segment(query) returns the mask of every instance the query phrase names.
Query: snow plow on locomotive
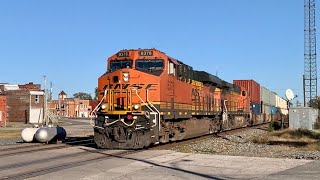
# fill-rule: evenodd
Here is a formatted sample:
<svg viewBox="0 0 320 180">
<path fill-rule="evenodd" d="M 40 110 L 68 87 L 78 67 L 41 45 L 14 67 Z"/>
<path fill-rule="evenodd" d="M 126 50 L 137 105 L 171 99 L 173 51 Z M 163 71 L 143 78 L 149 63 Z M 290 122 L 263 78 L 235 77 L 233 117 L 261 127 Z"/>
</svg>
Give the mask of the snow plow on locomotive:
<svg viewBox="0 0 320 180">
<path fill-rule="evenodd" d="M 168 56 L 164 53 L 155 49 L 137 49 L 135 50 L 123 50 L 112 56 L 108 60 L 107 72 L 98 79 L 98 84 L 99 98 L 100 102 L 95 111 L 94 134 L 94 140 L 99 148 L 120 149 L 137 149 L 150 146 L 151 144 L 166 143 L 170 141 L 175 141 L 231 129 L 248 126 L 265 122 L 262 116 L 257 116 L 252 114 L 252 110 L 250 94 L 245 87 L 240 86 L 226 82 L 215 76 L 203 71 L 195 71 L 189 66 L 180 61 Z"/>
</svg>

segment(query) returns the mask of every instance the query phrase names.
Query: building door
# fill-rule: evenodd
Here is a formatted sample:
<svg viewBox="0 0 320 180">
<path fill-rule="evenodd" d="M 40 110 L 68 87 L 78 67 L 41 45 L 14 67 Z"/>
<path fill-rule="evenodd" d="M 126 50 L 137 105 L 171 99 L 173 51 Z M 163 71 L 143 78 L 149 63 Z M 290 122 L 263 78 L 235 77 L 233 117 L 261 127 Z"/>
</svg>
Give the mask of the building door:
<svg viewBox="0 0 320 180">
<path fill-rule="evenodd" d="M 41 108 L 32 108 L 30 109 L 29 118 L 29 123 L 34 124 L 38 124 L 43 123 L 43 109 Z"/>
</svg>

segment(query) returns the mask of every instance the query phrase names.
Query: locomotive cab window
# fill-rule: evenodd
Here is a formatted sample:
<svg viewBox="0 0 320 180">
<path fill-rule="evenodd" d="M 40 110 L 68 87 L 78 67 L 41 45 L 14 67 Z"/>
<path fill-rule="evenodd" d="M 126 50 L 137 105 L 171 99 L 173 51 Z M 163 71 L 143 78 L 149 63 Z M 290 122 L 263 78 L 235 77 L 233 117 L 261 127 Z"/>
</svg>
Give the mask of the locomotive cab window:
<svg viewBox="0 0 320 180">
<path fill-rule="evenodd" d="M 110 64 L 110 72 L 117 71 L 115 70 L 126 68 L 132 68 L 132 61 L 130 60 L 113 60 L 115 61 L 111 61 Z"/>
<path fill-rule="evenodd" d="M 137 69 L 149 71 L 162 70 L 164 69 L 164 61 L 160 59 L 145 59 L 147 60 L 143 59 L 139 59 L 141 60 L 136 60 L 136 64 L 135 68 Z"/>
<path fill-rule="evenodd" d="M 175 76 L 175 64 L 173 62 L 169 61 L 168 62 L 168 74 Z"/>
</svg>

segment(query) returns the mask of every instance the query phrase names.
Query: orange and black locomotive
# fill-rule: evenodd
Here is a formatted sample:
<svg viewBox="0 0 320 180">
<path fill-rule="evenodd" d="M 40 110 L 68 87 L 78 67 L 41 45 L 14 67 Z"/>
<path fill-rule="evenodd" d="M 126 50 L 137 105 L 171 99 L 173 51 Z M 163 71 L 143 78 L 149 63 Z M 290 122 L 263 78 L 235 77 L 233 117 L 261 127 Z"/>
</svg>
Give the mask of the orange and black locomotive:
<svg viewBox="0 0 320 180">
<path fill-rule="evenodd" d="M 134 149 L 146 147 L 152 144 L 164 143 L 198 136 L 224 130 L 250 125 L 253 124 L 250 105 L 250 97 L 245 88 L 222 80 L 215 76 L 203 71 L 197 71 L 180 61 L 175 59 L 156 49 L 134 49 L 132 50 L 122 50 L 108 58 L 107 72 L 98 79 L 98 87 L 100 104 L 97 109 L 94 127 L 94 140 L 98 147 L 103 148 L 109 148 Z"/>
</svg>

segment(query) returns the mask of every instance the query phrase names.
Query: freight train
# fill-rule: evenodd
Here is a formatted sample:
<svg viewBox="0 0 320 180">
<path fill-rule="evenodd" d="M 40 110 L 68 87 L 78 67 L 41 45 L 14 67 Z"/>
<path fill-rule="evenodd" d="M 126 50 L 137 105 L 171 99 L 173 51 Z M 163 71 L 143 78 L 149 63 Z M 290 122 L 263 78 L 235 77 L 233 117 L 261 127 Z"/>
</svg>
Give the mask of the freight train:
<svg viewBox="0 0 320 180">
<path fill-rule="evenodd" d="M 287 111 L 285 101 L 269 90 L 253 80 L 235 80 L 232 84 L 206 72 L 195 70 L 190 66 L 156 49 L 131 49 L 129 50 L 122 50 L 108 58 L 107 70 L 98 80 L 99 103 L 94 112 L 94 140 L 98 148 L 121 149 L 137 149 L 147 147 L 153 144 L 166 143 L 172 141 L 176 141 L 222 131 L 264 123 L 278 118 Z M 277 101 L 285 102 L 277 108 Z"/>
</svg>

